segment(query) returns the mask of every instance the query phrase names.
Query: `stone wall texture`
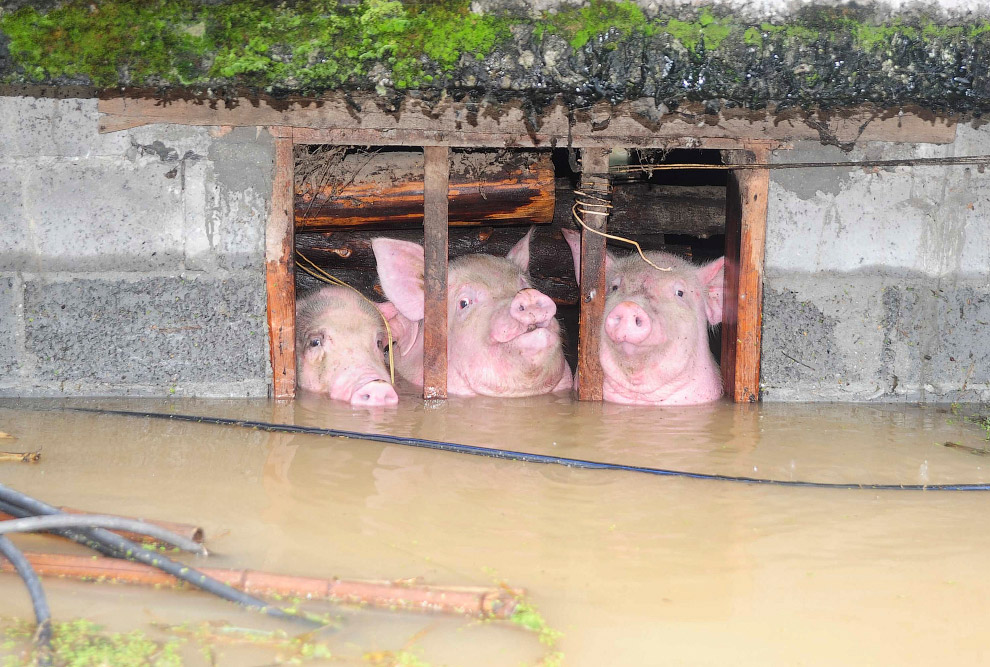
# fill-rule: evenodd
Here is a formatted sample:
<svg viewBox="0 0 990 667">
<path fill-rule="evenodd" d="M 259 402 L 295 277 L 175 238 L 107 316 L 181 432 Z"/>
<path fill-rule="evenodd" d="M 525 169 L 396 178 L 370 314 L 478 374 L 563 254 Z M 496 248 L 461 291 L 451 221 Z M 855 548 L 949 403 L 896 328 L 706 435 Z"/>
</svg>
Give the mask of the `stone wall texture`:
<svg viewBox="0 0 990 667">
<path fill-rule="evenodd" d="M 264 264 L 264 237 L 273 173 L 273 143 L 266 130 L 202 128 L 159 125 L 104 135 L 97 134 L 96 100 L 0 97 L 0 246 L 0 395 L 151 395 L 266 396 L 269 382 Z"/>
</svg>

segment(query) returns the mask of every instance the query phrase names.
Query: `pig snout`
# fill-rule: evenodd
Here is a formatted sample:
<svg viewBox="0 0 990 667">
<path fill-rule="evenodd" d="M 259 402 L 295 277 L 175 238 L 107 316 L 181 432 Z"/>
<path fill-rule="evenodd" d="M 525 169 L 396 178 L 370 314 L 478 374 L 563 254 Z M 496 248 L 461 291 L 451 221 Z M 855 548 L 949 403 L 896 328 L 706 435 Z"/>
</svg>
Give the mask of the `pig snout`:
<svg viewBox="0 0 990 667">
<path fill-rule="evenodd" d="M 636 303 L 629 301 L 624 301 L 615 306 L 607 315 L 605 326 L 605 331 L 611 340 L 617 343 L 641 344 L 652 332 L 652 323 L 648 314 Z"/>
<path fill-rule="evenodd" d="M 507 310 L 504 309 L 493 317 L 491 335 L 493 340 L 500 343 L 505 343 L 518 339 L 522 336 L 537 329 L 547 329 L 553 321 L 556 310 L 556 304 L 547 296 L 534 288 L 526 288 L 519 291 L 509 304 Z"/>
<path fill-rule="evenodd" d="M 350 400 L 351 405 L 358 406 L 371 406 L 394 405 L 398 403 L 398 397 L 392 385 L 383 380 L 374 380 L 357 388 L 353 393 Z"/>
<path fill-rule="evenodd" d="M 510 309 L 512 317 L 521 323 L 528 326 L 534 325 L 539 326 L 544 325 L 552 319 L 556 312 L 556 306 L 552 299 L 536 289 L 528 288 L 519 291 L 511 302 Z"/>
</svg>

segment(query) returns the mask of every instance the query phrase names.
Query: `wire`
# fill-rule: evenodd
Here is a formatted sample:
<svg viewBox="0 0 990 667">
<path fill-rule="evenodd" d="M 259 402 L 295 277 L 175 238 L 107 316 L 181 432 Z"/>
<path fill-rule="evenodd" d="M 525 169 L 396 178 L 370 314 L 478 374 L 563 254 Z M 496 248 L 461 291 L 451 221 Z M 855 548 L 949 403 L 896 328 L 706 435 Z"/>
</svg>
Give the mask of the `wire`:
<svg viewBox="0 0 990 667">
<path fill-rule="evenodd" d="M 976 155 L 974 156 L 961 156 L 852 161 L 840 162 L 755 163 L 723 164 L 678 164 L 674 163 L 654 164 L 618 165 L 609 168 L 609 173 L 624 173 L 690 169 L 697 170 L 732 170 L 765 169 L 843 168 L 914 166 L 975 166 L 979 167 L 990 166 L 990 155 Z"/>
<path fill-rule="evenodd" d="M 91 540 L 125 555 L 126 559 L 138 561 L 161 570 L 206 592 L 276 618 L 301 621 L 312 624 L 320 624 L 305 616 L 275 607 L 258 598 L 238 590 L 195 569 L 156 553 L 145 549 L 135 543 L 100 527 L 81 531 Z M 56 508 L 22 493 L 0 484 L 0 499 L 37 515 L 64 514 Z"/>
<path fill-rule="evenodd" d="M 0 534 L 46 531 L 55 528 L 104 528 L 114 530 L 122 530 L 152 537 L 159 541 L 172 545 L 180 549 L 200 555 L 208 555 L 207 549 L 200 544 L 155 525 L 138 520 L 123 517 L 89 514 L 59 514 L 53 515 L 36 516 L 0 521 Z"/>
<path fill-rule="evenodd" d="M 315 427 L 216 417 L 93 408 L 64 407 L 58 409 L 77 412 L 150 418 L 229 426 L 235 426 L 270 432 L 281 432 L 358 439 L 521 462 L 560 465 L 573 468 L 632 472 L 659 476 L 760 485 L 795 487 L 889 491 L 990 491 L 990 483 L 938 484 L 934 485 L 894 484 L 829 483 L 744 477 L 673 470 L 560 457 L 425 439 Z"/>
<path fill-rule="evenodd" d="M 34 610 L 37 626 L 34 639 L 38 654 L 36 664 L 40 667 L 46 667 L 52 664 L 52 655 L 51 644 L 52 634 L 51 615 L 46 596 L 38 576 L 23 553 L 5 536 L 0 535 L 0 555 L 10 561 L 27 588 Z"/>
</svg>

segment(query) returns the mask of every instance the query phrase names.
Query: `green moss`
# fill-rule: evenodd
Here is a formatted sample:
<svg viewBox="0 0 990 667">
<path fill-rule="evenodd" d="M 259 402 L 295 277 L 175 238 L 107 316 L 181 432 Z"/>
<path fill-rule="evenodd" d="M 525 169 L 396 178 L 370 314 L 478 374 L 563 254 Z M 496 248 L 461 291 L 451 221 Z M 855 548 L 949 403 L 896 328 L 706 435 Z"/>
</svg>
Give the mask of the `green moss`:
<svg viewBox="0 0 990 667">
<path fill-rule="evenodd" d="M 256 87 L 278 92 L 320 93 L 335 89 L 376 89 L 453 88 L 459 78 L 493 90 L 506 75 L 538 87 L 541 94 L 617 100 L 638 94 L 675 103 L 681 99 L 725 99 L 752 107 L 774 101 L 808 106 L 823 99 L 834 104 L 927 102 L 990 110 L 990 98 L 957 72 L 986 70 L 990 56 L 990 21 L 948 25 L 924 18 L 868 22 L 852 7 L 811 7 L 783 24 L 748 22 L 707 8 L 650 17 L 632 0 L 592 0 L 584 7 L 569 7 L 537 17 L 473 14 L 468 0 L 401 2 L 394 0 L 292 0 L 278 3 L 270 0 L 69 0 L 45 14 L 29 6 L 0 14 L 0 29 L 7 37 L 12 66 L 4 74 L 6 83 L 91 83 L 99 87 L 129 86 Z M 540 44 L 552 33 L 565 39 L 571 52 L 555 55 L 558 65 L 538 73 L 541 63 L 512 66 L 513 56 L 524 50 L 540 53 Z M 793 60 L 816 70 L 798 75 L 780 64 Z M 489 69 L 482 63 L 500 48 L 509 56 Z M 587 76 L 589 85 L 573 85 L 574 77 Z M 643 66 L 667 69 L 660 75 L 643 70 Z M 774 85 L 753 85 L 771 76 Z M 777 100 L 765 99 L 771 89 Z"/>
<path fill-rule="evenodd" d="M 105 665 L 146 665 L 158 667 L 178 667 L 183 663 L 178 653 L 182 640 L 172 640 L 162 643 L 150 640 L 140 631 L 125 633 L 110 633 L 90 621 L 82 620 L 53 624 L 52 648 L 54 664 L 72 667 L 101 667 Z M 33 625 L 21 620 L 4 621 L 2 635 L 5 640 L 24 646 L 25 652 L 20 655 L 9 655 L 4 662 L 4 667 L 16 667 L 35 664 L 35 656 L 28 655 L 30 643 L 33 633 Z"/>
<path fill-rule="evenodd" d="M 637 3 L 626 0 L 615 2 L 604 0 L 592 0 L 588 6 L 579 8 L 568 8 L 552 13 L 545 13 L 543 17 L 544 22 L 540 29 L 541 37 L 544 29 L 548 32 L 562 35 L 574 49 L 580 49 L 597 36 L 612 32 L 621 37 L 628 37 L 634 33 L 653 34 L 658 28 L 649 22 Z"/>
</svg>

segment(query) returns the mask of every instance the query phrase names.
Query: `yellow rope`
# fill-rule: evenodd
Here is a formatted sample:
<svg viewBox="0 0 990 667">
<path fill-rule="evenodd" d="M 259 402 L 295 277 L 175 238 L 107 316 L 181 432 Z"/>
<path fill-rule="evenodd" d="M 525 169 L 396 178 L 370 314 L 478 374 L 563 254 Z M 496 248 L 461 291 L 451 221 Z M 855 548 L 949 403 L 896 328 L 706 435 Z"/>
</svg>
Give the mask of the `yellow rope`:
<svg viewBox="0 0 990 667">
<path fill-rule="evenodd" d="M 574 190 L 578 198 L 572 208 L 572 214 L 576 222 L 585 230 L 606 238 L 630 244 L 634 246 L 643 260 L 652 267 L 660 271 L 672 271 L 673 267 L 662 268 L 647 258 L 638 242 L 627 238 L 609 234 L 593 229 L 585 224 L 582 216 L 587 214 L 608 216 L 608 210 L 613 207 L 611 203 L 605 199 L 578 190 Z M 597 202 L 589 202 L 581 201 L 582 197 L 595 200 Z M 593 210 L 589 207 L 599 208 L 604 210 Z"/>
<path fill-rule="evenodd" d="M 363 295 L 360 291 L 341 280 L 331 275 L 318 266 L 301 252 L 296 250 L 297 257 L 303 260 L 311 266 L 308 267 L 301 264 L 297 264 L 301 269 L 311 276 L 323 282 L 350 289 L 374 307 L 376 311 L 382 319 L 384 323 L 388 340 L 388 362 L 391 384 L 395 385 L 394 370 L 394 361 L 392 347 L 392 339 L 389 325 L 387 319 L 384 315 L 377 307 L 375 303 Z"/>
</svg>

